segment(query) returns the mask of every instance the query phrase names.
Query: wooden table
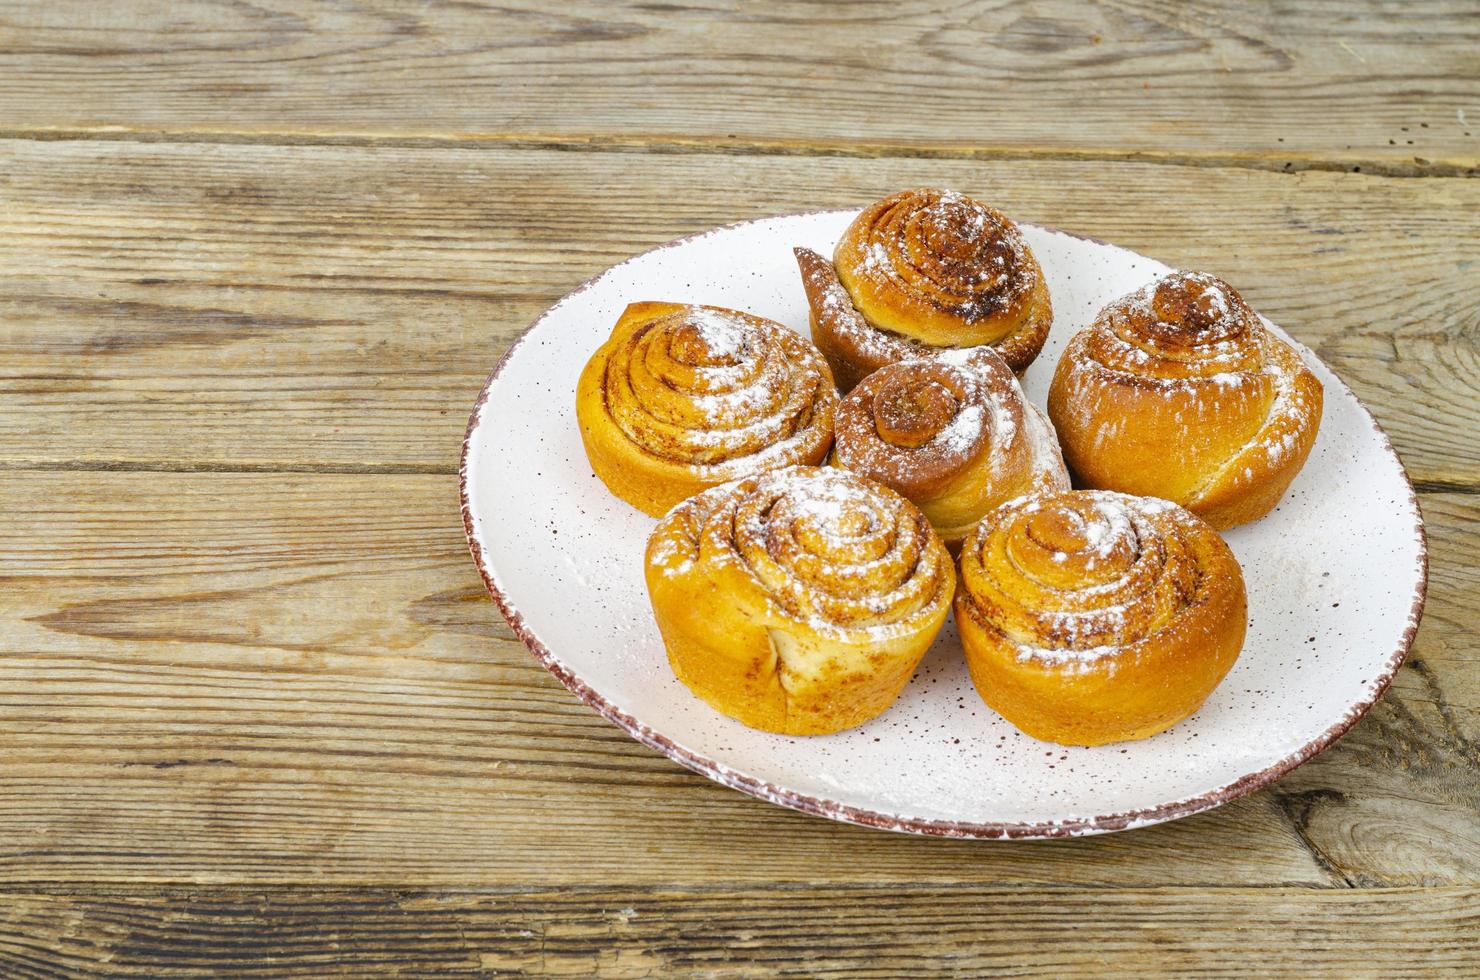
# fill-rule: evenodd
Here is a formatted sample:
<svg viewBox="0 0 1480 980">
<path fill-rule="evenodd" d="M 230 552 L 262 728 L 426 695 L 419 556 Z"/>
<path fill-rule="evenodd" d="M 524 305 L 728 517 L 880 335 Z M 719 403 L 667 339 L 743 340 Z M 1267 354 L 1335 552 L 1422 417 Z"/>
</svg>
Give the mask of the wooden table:
<svg viewBox="0 0 1480 980">
<path fill-rule="evenodd" d="M 1480 19 L 1473 4 L 1443 0 L 1256 4 L 952 2 L 613 4 L 594 2 L 64 2 L 0 4 L 0 610 L 0 974 L 507 972 L 633 976 L 681 972 L 1154 974 L 1463 975 L 1480 969 L 1480 217 Z M 581 705 L 533 662 L 488 602 L 462 539 L 454 477 L 466 413 L 494 359 L 538 311 L 588 276 L 660 241 L 742 217 L 864 203 L 900 187 L 957 185 L 1026 220 L 1061 226 L 1226 277 L 1342 374 L 1380 418 L 1420 490 L 1432 552 L 1428 610 L 1411 657 L 1386 698 L 1334 749 L 1267 789 L 1208 814 L 1137 832 L 1064 842 L 980 844 L 900 837 L 798 815 L 723 789 L 644 749 Z"/>
</svg>

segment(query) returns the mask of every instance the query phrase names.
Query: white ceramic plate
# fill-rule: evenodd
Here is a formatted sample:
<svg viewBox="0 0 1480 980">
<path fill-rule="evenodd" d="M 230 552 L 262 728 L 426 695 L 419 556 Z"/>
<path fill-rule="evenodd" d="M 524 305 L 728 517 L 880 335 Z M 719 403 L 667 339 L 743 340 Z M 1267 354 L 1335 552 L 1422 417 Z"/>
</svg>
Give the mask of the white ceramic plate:
<svg viewBox="0 0 1480 980">
<path fill-rule="evenodd" d="M 621 263 L 567 295 L 539 318 L 496 366 L 470 418 L 462 465 L 462 509 L 472 554 L 504 615 L 542 664 L 588 704 L 639 740 L 718 782 L 780 804 L 837 819 L 896 830 L 965 837 L 1044 837 L 1124 829 L 1191 814 L 1252 791 L 1307 760 L 1345 732 L 1380 696 L 1407 654 L 1422 607 L 1426 572 L 1424 533 L 1412 487 L 1382 431 L 1349 389 L 1308 351 L 1300 349 L 1325 386 L 1325 414 L 1312 456 L 1275 513 L 1226 535 L 1246 573 L 1251 624 L 1242 657 L 1199 713 L 1165 733 L 1141 742 L 1068 749 L 1024 736 L 980 702 L 969 681 L 953 623 L 944 631 L 893 708 L 860 728 L 832 736 L 792 738 L 753 731 L 713 711 L 678 682 L 668 667 L 643 584 L 642 555 L 654 521 L 609 494 L 587 465 L 573 412 L 577 374 L 629 301 L 650 300 L 703 303 L 747 310 L 806 332 L 807 310 L 791 248 L 803 244 L 828 255 L 854 212 L 837 211 L 749 221 L 679 240 Z M 1024 379 L 1026 394 L 1041 407 L 1063 344 L 1106 303 L 1168 270 L 1168 266 L 1123 249 L 1048 229 L 1023 226 L 1050 285 L 1056 318 L 1047 345 Z"/>
</svg>

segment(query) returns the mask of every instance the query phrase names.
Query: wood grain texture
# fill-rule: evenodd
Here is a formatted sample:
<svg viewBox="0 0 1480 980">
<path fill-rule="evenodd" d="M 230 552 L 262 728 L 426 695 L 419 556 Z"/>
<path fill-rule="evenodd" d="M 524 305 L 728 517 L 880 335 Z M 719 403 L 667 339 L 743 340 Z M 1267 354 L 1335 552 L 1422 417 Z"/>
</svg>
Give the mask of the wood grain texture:
<svg viewBox="0 0 1480 980">
<path fill-rule="evenodd" d="M 1323 755 L 1318 765 L 1295 770 L 1273 789 L 1322 864 L 1352 885 L 1421 885 L 1472 879 L 1480 868 L 1480 645 L 1480 576 L 1473 557 L 1480 552 L 1480 495 L 1428 494 L 1421 498 L 1431 549 L 1428 605 L 1412 654 L 1388 693 L 1354 732 Z"/>
<path fill-rule="evenodd" d="M 1469 976 L 1480 970 L 1480 894 L 1473 890 L 1119 889 L 833 888 L 806 886 L 788 890 L 576 889 L 437 894 L 384 891 L 231 892 L 207 889 L 165 894 L 61 895 L 24 892 L 0 895 L 0 971 L 11 977 L 230 975 L 256 977 L 312 975 L 559 976 L 842 976 L 1245 977 L 1249 976 L 1358 977 Z"/>
<path fill-rule="evenodd" d="M 901 186 L 942 182 L 977 193 L 1019 217 L 1115 241 L 1179 266 L 1215 271 L 1322 355 L 1374 409 L 1418 482 L 1437 487 L 1480 483 L 1480 395 L 1476 324 L 1480 320 L 1480 180 L 1408 180 L 1316 172 L 1289 174 L 1122 163 L 879 160 L 456 149 L 229 146 L 0 140 L 0 285 L 0 466 L 453 472 L 465 416 L 486 372 L 512 337 L 557 296 L 619 259 L 681 234 L 745 217 L 822 207 L 857 206 Z"/>
<path fill-rule="evenodd" d="M 510 637 L 466 554 L 451 482 L 442 475 L 112 474 L 0 473 L 11 520 L 0 523 L 1 610 L 8 625 L 0 683 L 0 882 L 53 881 L 515 885 L 850 881 L 1332 884 L 1273 799 L 1244 801 L 1210 815 L 1133 834 L 1067 843 L 982 845 L 887 835 L 792 813 L 719 787 L 640 746 L 571 697 Z"/>
<path fill-rule="evenodd" d="M 629 4 L 472 0 L 418 4 L 203 0 L 166 4 L 120 0 L 109 4 L 16 4 L 3 11 L 0 77 L 5 126 L 12 131 L 154 134 L 187 132 L 270 138 L 395 137 L 809 152 L 1130 156 L 1274 167 L 1360 167 L 1396 173 L 1474 173 L 1480 149 L 1480 21 L 1472 7 L 1443 0 L 1225 4 L 1143 0 L 1072 2 L 877 0 L 844 4 L 755 2 Z"/>
<path fill-rule="evenodd" d="M 602 3 L 220 0 L 0 3 L 0 552 L 0 976 L 613 975 L 1473 976 L 1480 968 L 1480 382 L 1480 10 L 1444 0 L 1216 4 L 1173 0 Z M 491 363 L 532 317 L 587 276 L 669 238 L 747 217 L 864 202 L 924 183 L 955 185 L 1013 213 L 1224 276 L 1343 375 L 1377 414 L 1419 484 L 1432 548 L 1428 614 L 1389 694 L 1335 748 L 1268 788 L 1213 812 L 1132 833 L 1060 842 L 984 843 L 905 838 L 802 816 L 720 788 L 638 745 L 577 702 L 531 659 L 495 612 L 465 551 L 452 481 L 465 415 Z"/>
<path fill-rule="evenodd" d="M 720 788 L 639 746 L 572 698 L 508 634 L 465 553 L 452 489 L 445 475 L 92 473 L 1 473 L 0 612 L 8 626 L 0 680 L 0 883 L 110 882 L 516 886 L 851 882 L 858 883 L 1300 884 L 1320 886 L 1405 881 L 1470 885 L 1480 880 L 1474 792 L 1480 769 L 1444 719 L 1454 717 L 1464 740 L 1473 736 L 1477 703 L 1441 701 L 1409 670 L 1381 707 L 1333 750 L 1267 791 L 1205 815 L 1132 833 L 1066 842 L 992 844 L 926 840 L 851 828 L 783 810 Z M 1464 675 L 1480 588 L 1474 577 L 1437 577 L 1416 658 Z M 1440 561 L 1480 547 L 1480 496 L 1431 494 L 1424 497 Z"/>
</svg>

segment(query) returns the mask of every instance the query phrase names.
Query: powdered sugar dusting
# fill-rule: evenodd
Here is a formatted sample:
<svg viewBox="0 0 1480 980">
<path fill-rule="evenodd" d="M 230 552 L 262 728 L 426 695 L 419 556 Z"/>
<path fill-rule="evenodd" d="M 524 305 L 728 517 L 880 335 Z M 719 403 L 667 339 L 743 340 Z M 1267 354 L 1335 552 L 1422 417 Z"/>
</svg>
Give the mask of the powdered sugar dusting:
<svg viewBox="0 0 1480 980">
<path fill-rule="evenodd" d="M 1078 670 L 1103 667 L 1106 658 L 1122 655 L 1146 637 L 1177 626 L 1177 615 L 1161 607 L 1170 594 L 1189 605 L 1198 587 L 1198 542 L 1214 534 L 1184 510 L 1168 501 L 1101 491 L 1071 491 L 1017 499 L 995 510 L 982 524 L 962 553 L 962 587 L 1020 661 Z M 1049 546 L 1042 536 L 1079 543 L 1072 549 Z M 984 564 L 987 553 L 998 556 Z"/>
<path fill-rule="evenodd" d="M 469 500 L 491 578 L 560 677 L 630 729 L 731 786 L 816 813 L 889 828 L 972 836 L 1072 834 L 1133 826 L 1204 808 L 1267 781 L 1330 740 L 1379 693 L 1401 656 L 1420 547 L 1402 473 L 1357 402 L 1326 374 L 1327 409 L 1316 451 L 1279 512 L 1230 536 L 1249 573 L 1252 627 L 1247 652 L 1202 713 L 1163 736 L 1103 749 L 1051 748 L 1020 734 L 974 699 L 954 631 L 940 639 L 894 709 L 859 729 L 833 736 L 789 740 L 746 730 L 717 715 L 668 674 L 662 644 L 648 615 L 639 554 L 653 523 L 608 495 L 588 474 L 570 412 L 523 412 L 599 343 L 589 318 L 604 318 L 629 298 L 681 287 L 697 266 L 713 270 L 689 298 L 738 306 L 802 327 L 794 267 L 773 268 L 766 255 L 799 243 L 829 247 L 853 215 L 832 214 L 744 226 L 739 236 L 723 231 L 633 263 L 559 308 L 518 348 L 495 384 L 468 462 Z M 1029 397 L 1042 398 L 1062 343 L 1112 295 L 1144 280 L 1156 264 L 1116 249 L 1025 227 L 1062 311 L 1043 362 L 1030 372 Z M 560 555 L 579 549 L 584 579 L 574 578 Z M 1394 574 L 1363 574 L 1376 566 Z"/>
<path fill-rule="evenodd" d="M 680 535 L 654 535 L 651 540 L 647 556 L 648 563 L 659 568 L 664 576 L 673 576 L 685 574 L 692 569 L 696 552 Z"/>
<path fill-rule="evenodd" d="M 1087 647 L 1079 649 L 1064 647 L 1043 647 L 1020 643 L 1017 647 L 1017 659 L 1021 662 L 1035 661 L 1049 666 L 1073 668 L 1073 672 L 1082 673 L 1099 661 L 1113 657 L 1123 652 L 1124 646 L 1117 644 L 1111 644 Z"/>
<path fill-rule="evenodd" d="M 896 362 L 870 375 L 841 402 L 837 415 L 834 462 L 893 488 L 918 504 L 953 548 L 982 515 L 1002 501 L 1038 489 L 1067 489 L 1070 483 L 1052 429 L 1039 411 L 1027 403 L 1017 380 L 998 355 L 980 348 L 933 358 Z"/>
<path fill-rule="evenodd" d="M 1023 401 L 1018 383 L 999 358 L 987 351 L 970 358 L 936 358 L 896 362 L 877 371 L 846 396 L 838 411 L 835 453 L 839 463 L 912 496 L 922 482 L 937 483 L 960 469 L 974 464 L 985 451 L 1010 451 L 1016 442 Z"/>
<path fill-rule="evenodd" d="M 1228 302 L 1227 294 L 1215 284 L 1207 284 L 1199 297 L 1217 316 L 1224 317 L 1232 315 L 1232 310 Z"/>
<path fill-rule="evenodd" d="M 1113 544 L 1118 541 L 1122 541 L 1134 533 L 1129 509 L 1119 500 L 1098 498 L 1093 501 L 1092 508 L 1097 519 L 1084 522 L 1085 538 L 1093 558 L 1108 558 Z"/>
<path fill-rule="evenodd" d="M 767 468 L 819 461 L 828 448 L 838 396 L 820 354 L 802 338 L 778 324 L 739 312 L 714 307 L 686 306 L 618 331 L 597 356 L 606 358 L 602 385 L 609 417 L 638 448 L 656 458 L 692 467 L 705 482 L 718 483 Z"/>
<path fill-rule="evenodd" d="M 952 579 L 949 557 L 917 510 L 897 495 L 839 469 L 794 467 L 720 486 L 688 500 L 669 513 L 654 532 L 647 558 L 666 575 L 702 575 L 716 582 L 720 567 L 741 568 L 763 601 L 770 629 L 804 628 L 818 634 L 868 645 L 910 634 L 936 618 L 950 600 Z"/>
<path fill-rule="evenodd" d="M 1178 465 L 1201 476 L 1181 502 L 1197 509 L 1201 495 L 1223 492 L 1228 481 L 1254 488 L 1271 472 L 1282 473 L 1285 461 L 1308 448 L 1319 420 L 1320 398 L 1310 395 L 1314 379 L 1293 349 L 1274 336 L 1228 284 L 1206 274 L 1174 273 L 1152 282 L 1104 308 L 1089 329 L 1070 340 L 1051 400 L 1072 463 L 1093 459 L 1102 471 L 1118 459 L 1139 459 L 1156 452 L 1172 426 L 1184 434 Z M 1219 434 L 1238 429 L 1255 433 L 1243 446 L 1227 449 Z M 1105 398 L 1117 391 L 1118 414 L 1108 418 Z"/>
<path fill-rule="evenodd" d="M 1047 490 L 1069 489 L 1070 481 L 1057 435 L 1051 423 L 1042 411 L 1025 400 L 1024 431 L 1033 463 L 1032 468 L 1038 476 L 1034 489 Z"/>
<path fill-rule="evenodd" d="M 717 358 L 738 358 L 744 352 L 747 333 L 744 321 L 716 309 L 700 306 L 689 307 L 687 322 L 697 327 L 700 336 L 712 355 Z"/>
<path fill-rule="evenodd" d="M 981 436 L 984 426 L 985 412 L 980 404 L 968 406 L 955 416 L 932 440 L 932 444 L 943 456 L 962 456 Z"/>
<path fill-rule="evenodd" d="M 922 356 L 947 347 L 997 346 L 1015 369 L 1024 369 L 1041 348 L 1053 315 L 1041 271 L 1018 227 L 1005 215 L 956 192 L 925 189 L 895 194 L 864 210 L 846 230 L 836 249 L 835 266 L 808 249 L 796 249 L 812 309 L 813 334 L 832 362 L 845 392 L 870 371 L 893 361 Z"/>
<path fill-rule="evenodd" d="M 953 190 L 924 189 L 896 194 L 865 210 L 846 235 L 864 235 L 858 274 L 918 297 L 918 302 L 936 305 L 971 325 L 1020 303 L 1037 284 L 1041 275 L 1018 228 L 1005 215 Z"/>
</svg>

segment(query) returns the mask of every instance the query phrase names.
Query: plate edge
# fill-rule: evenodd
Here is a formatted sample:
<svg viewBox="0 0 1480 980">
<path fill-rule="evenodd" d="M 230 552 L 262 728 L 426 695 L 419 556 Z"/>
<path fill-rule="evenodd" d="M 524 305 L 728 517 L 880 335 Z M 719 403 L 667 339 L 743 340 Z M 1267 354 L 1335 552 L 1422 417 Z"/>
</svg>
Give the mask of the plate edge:
<svg viewBox="0 0 1480 980">
<path fill-rule="evenodd" d="M 498 584 L 476 533 L 468 490 L 468 467 L 473 439 L 482 421 L 482 412 L 495 381 L 517 350 L 555 307 L 587 290 L 614 269 L 645 256 L 721 232 L 779 218 L 848 213 L 855 209 L 819 209 L 740 220 L 676 238 L 630 257 L 590 277 L 542 311 L 509 346 L 490 372 L 469 416 L 459 461 L 459 496 L 463 528 L 474 563 L 502 616 L 538 662 L 584 703 L 639 742 L 715 782 L 778 805 L 855 825 L 929 836 L 977 839 L 1049 839 L 1120 831 L 1186 817 L 1238 799 L 1272 783 L 1330 747 L 1351 729 L 1384 695 L 1411 650 L 1426 602 L 1429 567 L 1427 533 L 1415 488 L 1403 462 L 1371 411 L 1337 372 L 1304 344 L 1299 345 L 1322 364 L 1364 414 L 1405 482 L 1415 518 L 1419 571 L 1406 629 L 1367 701 L 1352 706 L 1336 724 L 1279 762 L 1206 793 L 1157 806 L 1121 813 L 1048 822 L 988 822 L 952 821 L 894 815 L 800 794 L 739 772 L 676 743 L 616 708 L 561 662 L 528 625 Z M 1027 226 L 1108 247 L 1133 251 L 1096 238 L 1049 226 L 1023 222 Z"/>
</svg>

